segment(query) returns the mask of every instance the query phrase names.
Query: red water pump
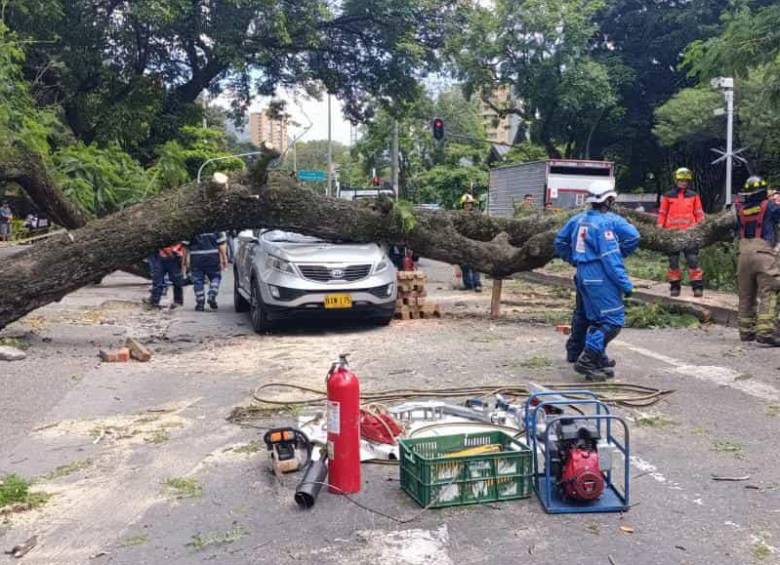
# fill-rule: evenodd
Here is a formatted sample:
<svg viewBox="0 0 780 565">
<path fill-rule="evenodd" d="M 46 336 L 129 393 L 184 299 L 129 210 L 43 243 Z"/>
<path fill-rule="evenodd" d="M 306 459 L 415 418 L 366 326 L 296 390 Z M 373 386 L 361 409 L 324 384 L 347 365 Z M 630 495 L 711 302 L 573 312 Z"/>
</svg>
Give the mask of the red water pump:
<svg viewBox="0 0 780 565">
<path fill-rule="evenodd" d="M 599 464 L 598 441 L 600 435 L 595 427 L 586 425 L 565 422 L 560 426 L 560 431 L 556 444 L 556 452 L 553 456 L 553 465 L 562 494 L 570 500 L 587 502 L 598 499 L 604 491 L 605 481 Z"/>
<path fill-rule="evenodd" d="M 593 450 L 575 447 L 569 451 L 568 457 L 564 464 L 561 479 L 561 483 L 566 497 L 573 500 L 590 501 L 598 499 L 604 491 L 604 479 L 599 467 L 598 452 Z"/>
<path fill-rule="evenodd" d="M 330 492 L 337 494 L 344 493 L 356 493 L 360 491 L 361 485 L 360 452 L 360 395 L 358 378 L 348 367 L 347 354 L 341 354 L 338 362 L 332 365 L 327 377 L 327 424 L 328 480 Z"/>
</svg>

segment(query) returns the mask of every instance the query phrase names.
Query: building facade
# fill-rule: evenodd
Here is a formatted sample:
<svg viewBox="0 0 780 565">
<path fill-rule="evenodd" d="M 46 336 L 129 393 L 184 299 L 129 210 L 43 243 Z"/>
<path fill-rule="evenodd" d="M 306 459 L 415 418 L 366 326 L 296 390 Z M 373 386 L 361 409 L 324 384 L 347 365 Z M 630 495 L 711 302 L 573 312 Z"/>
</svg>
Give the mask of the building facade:
<svg viewBox="0 0 780 565">
<path fill-rule="evenodd" d="M 494 89 L 489 97 L 490 104 L 479 98 L 479 112 L 486 131 L 488 141 L 492 143 L 501 143 L 510 144 L 514 143 L 519 128 L 520 122 L 519 116 L 511 113 L 501 118 L 491 105 L 501 108 L 517 107 L 518 102 L 514 98 L 511 91 L 511 86 L 503 85 Z"/>
<path fill-rule="evenodd" d="M 266 109 L 262 111 L 250 113 L 249 119 L 250 141 L 256 146 L 261 146 L 264 142 L 265 145 L 283 153 L 287 151 L 289 143 L 288 134 L 288 122 L 286 116 L 278 118 L 269 116 L 269 111 Z"/>
</svg>

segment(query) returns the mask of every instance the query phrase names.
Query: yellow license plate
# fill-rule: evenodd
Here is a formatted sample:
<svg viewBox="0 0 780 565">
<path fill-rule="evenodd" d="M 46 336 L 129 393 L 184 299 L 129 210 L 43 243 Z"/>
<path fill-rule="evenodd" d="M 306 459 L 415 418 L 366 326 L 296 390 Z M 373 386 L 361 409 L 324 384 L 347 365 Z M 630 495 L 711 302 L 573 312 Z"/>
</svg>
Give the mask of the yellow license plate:
<svg viewBox="0 0 780 565">
<path fill-rule="evenodd" d="M 327 309 L 343 309 L 352 307 L 352 296 L 349 294 L 331 294 L 325 296 L 324 301 L 324 307 Z"/>
</svg>

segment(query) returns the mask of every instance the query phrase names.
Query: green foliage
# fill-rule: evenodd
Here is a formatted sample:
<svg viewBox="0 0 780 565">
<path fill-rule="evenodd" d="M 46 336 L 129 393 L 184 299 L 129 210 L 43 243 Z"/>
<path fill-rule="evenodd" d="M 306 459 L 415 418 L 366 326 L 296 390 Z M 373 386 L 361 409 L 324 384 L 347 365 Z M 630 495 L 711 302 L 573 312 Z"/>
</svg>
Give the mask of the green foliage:
<svg viewBox="0 0 780 565">
<path fill-rule="evenodd" d="M 685 328 L 694 328 L 699 326 L 699 322 L 694 316 L 687 314 L 678 314 L 672 312 L 660 304 L 644 304 L 640 305 L 629 305 L 626 310 L 626 327 L 637 329 Z"/>
<path fill-rule="evenodd" d="M 497 0 L 494 6 L 475 5 L 469 13 L 469 25 L 451 41 L 448 52 L 466 86 L 467 92 L 479 95 L 490 92 L 499 85 L 509 85 L 515 98 L 523 103 L 502 107 L 504 111 L 518 114 L 530 127 L 531 141 L 544 147 L 549 156 L 558 156 L 560 145 L 568 157 L 590 155 L 593 134 L 617 107 L 616 87 L 620 84 L 619 75 L 613 73 L 611 67 L 589 54 L 589 44 L 598 28 L 594 17 L 606 4 L 600 0 L 563 0 L 553 3 L 543 0 Z"/>
<path fill-rule="evenodd" d="M 394 206 L 393 211 L 401 225 L 402 231 L 407 233 L 414 229 L 417 222 L 412 203 L 400 199 Z"/>
<path fill-rule="evenodd" d="M 199 168 L 207 161 L 211 159 L 221 159 L 205 166 L 201 174 L 201 179 L 208 179 L 215 172 L 240 170 L 244 169 L 244 162 L 239 158 L 231 158 L 227 148 L 227 139 L 223 131 L 207 128 L 191 126 L 183 126 L 179 135 L 179 139 L 169 141 L 157 149 L 158 159 L 150 171 L 164 189 L 177 186 L 196 179 Z"/>
<path fill-rule="evenodd" d="M 368 116 L 367 100 L 395 106 L 418 95 L 420 74 L 439 65 L 436 52 L 456 13 L 457 2 L 450 0 L 347 0 L 335 3 L 324 0 L 237 0 L 221 2 L 144 0 L 106 3 L 82 0 L 50 0 L 35 2 L 15 0 L 4 3 L 6 19 L 26 42 L 29 53 L 25 75 L 38 77 L 45 86 L 37 94 L 42 99 L 58 100 L 64 107 L 64 119 L 79 141 L 104 145 L 115 143 L 146 164 L 154 158 L 154 148 L 176 137 L 182 126 L 196 124 L 203 112 L 195 102 L 205 89 L 226 93 L 236 111 L 244 111 L 255 94 L 270 95 L 279 86 L 297 86 L 312 92 L 326 89 L 342 98 L 351 117 Z"/>
<path fill-rule="evenodd" d="M 737 268 L 738 260 L 737 245 L 733 243 L 721 243 L 702 249 L 700 253 L 700 265 L 705 274 L 704 279 L 705 283 L 708 288 L 731 292 L 737 292 Z"/>
<path fill-rule="evenodd" d="M 67 197 L 95 215 L 101 216 L 115 212 L 125 207 L 139 202 L 158 191 L 158 187 L 153 178 L 134 160 L 125 152 L 113 145 L 103 149 L 93 145 L 88 146 L 78 143 L 67 147 L 55 153 L 52 157 L 55 170 Z"/>
<path fill-rule="evenodd" d="M 30 508 L 34 508 L 43 504 L 50 498 L 49 494 L 30 491 L 30 482 L 15 474 L 9 474 L 0 478 L 0 509 L 11 506 L 20 505 Z"/>
<path fill-rule="evenodd" d="M 630 276 L 645 280 L 658 281 L 666 281 L 668 266 L 668 258 L 666 255 L 651 251 L 640 249 L 626 259 L 625 264 Z"/>
<path fill-rule="evenodd" d="M 49 150 L 48 138 L 55 126 L 56 122 L 53 112 L 37 108 L 31 95 L 28 83 L 23 80 L 22 66 L 25 60 L 24 52 L 15 34 L 9 31 L 4 22 L 0 20 L 0 151 L 7 160 L 15 158 L 20 151 L 30 151 L 45 155 Z"/>
<path fill-rule="evenodd" d="M 657 123 L 653 131 L 662 143 L 667 146 L 672 147 L 679 144 L 709 142 L 720 137 L 722 133 L 722 118 L 715 117 L 712 110 L 719 107 L 723 104 L 721 95 L 712 89 L 704 87 L 684 89 L 655 111 Z"/>
</svg>

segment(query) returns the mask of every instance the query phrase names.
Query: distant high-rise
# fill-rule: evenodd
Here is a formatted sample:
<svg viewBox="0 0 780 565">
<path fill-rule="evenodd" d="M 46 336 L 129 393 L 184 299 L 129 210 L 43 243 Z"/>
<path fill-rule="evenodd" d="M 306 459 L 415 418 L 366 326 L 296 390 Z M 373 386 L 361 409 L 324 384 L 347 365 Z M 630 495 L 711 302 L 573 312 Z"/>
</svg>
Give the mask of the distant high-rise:
<svg viewBox="0 0 780 565">
<path fill-rule="evenodd" d="M 509 144 L 514 143 L 520 122 L 518 116 L 514 114 L 509 114 L 503 117 L 488 103 L 481 99 L 479 101 L 479 112 L 483 122 L 486 132 L 488 141 Z M 502 85 L 497 87 L 489 94 L 488 98 L 493 105 L 499 108 L 503 108 L 518 107 L 518 101 L 514 99 L 510 86 Z"/>
<path fill-rule="evenodd" d="M 276 117 L 270 117 L 268 109 L 262 111 L 250 113 L 249 126 L 250 139 L 253 144 L 260 147 L 264 142 L 266 146 L 271 147 L 283 153 L 288 149 L 289 142 L 288 137 L 288 121 L 286 116 Z"/>
</svg>

